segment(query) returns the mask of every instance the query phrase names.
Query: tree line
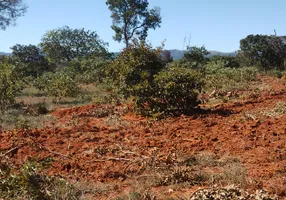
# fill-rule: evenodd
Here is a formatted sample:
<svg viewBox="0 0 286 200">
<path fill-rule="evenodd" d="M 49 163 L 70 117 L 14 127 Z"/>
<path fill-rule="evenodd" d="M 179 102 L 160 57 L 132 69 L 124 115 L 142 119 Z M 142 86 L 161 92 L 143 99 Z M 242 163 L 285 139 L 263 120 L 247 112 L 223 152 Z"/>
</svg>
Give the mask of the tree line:
<svg viewBox="0 0 286 200">
<path fill-rule="evenodd" d="M 208 58 L 209 51 L 204 47 L 188 46 L 182 59 L 178 61 L 173 61 L 169 51 L 164 50 L 164 45 L 154 49 L 147 41 L 148 30 L 159 28 L 162 20 L 158 6 L 150 10 L 148 0 L 107 0 L 106 4 L 111 13 L 112 23 L 111 27 L 115 34 L 113 39 L 119 42 L 124 42 L 125 47 L 117 57 L 108 51 L 108 43 L 102 40 L 96 31 L 81 29 L 72 29 L 66 26 L 45 32 L 39 45 L 25 45 L 17 44 L 12 47 L 12 57 L 1 58 L 0 71 L 1 92 L 0 103 L 5 106 L 14 102 L 14 98 L 25 84 L 31 84 L 41 90 L 46 91 L 49 95 L 59 99 L 66 96 L 76 95 L 78 83 L 93 83 L 100 84 L 104 82 L 114 86 L 119 93 L 123 95 L 125 99 L 132 98 L 136 112 L 146 115 L 163 115 L 187 113 L 192 113 L 201 102 L 199 98 L 206 85 L 218 89 L 223 89 L 228 83 L 236 84 L 242 81 L 252 81 L 256 72 L 254 68 L 261 71 L 276 70 L 285 70 L 286 64 L 286 42 L 283 37 L 279 37 L 275 35 L 250 35 L 240 41 L 240 49 L 236 56 L 216 56 Z M 8 14 L 3 19 L 8 19 L 9 23 L 2 21 L 3 30 L 26 11 L 26 7 L 21 0 L 9 2 L 14 4 L 14 15 Z M 0 9 L 5 9 L 4 1 L 0 2 Z M 7 8 L 10 13 L 11 4 Z"/>
</svg>

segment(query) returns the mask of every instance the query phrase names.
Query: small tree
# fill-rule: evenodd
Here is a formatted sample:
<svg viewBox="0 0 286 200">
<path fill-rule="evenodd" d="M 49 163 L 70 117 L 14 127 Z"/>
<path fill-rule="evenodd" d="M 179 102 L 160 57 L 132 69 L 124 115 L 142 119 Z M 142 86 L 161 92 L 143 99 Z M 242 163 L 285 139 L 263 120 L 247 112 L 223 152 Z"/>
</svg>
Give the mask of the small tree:
<svg viewBox="0 0 286 200">
<path fill-rule="evenodd" d="M 21 87 L 20 80 L 19 82 L 17 71 L 16 73 L 15 67 L 10 64 L 9 63 L 7 59 L 8 58 L 1 58 L 0 65 L 0 112 L 6 109 L 7 106 L 14 103 L 15 102 L 15 98 L 20 92 L 22 88 Z"/>
<path fill-rule="evenodd" d="M 168 115 L 191 114 L 199 103 L 198 97 L 201 92 L 204 85 L 204 75 L 197 70 L 190 69 L 186 68 L 174 63 L 174 65 L 169 66 L 169 67 L 156 75 L 154 81 L 154 91 L 153 98 L 151 98 L 151 103 L 147 103 L 152 106 L 150 106 L 150 111 L 159 113 L 164 115 Z"/>
<path fill-rule="evenodd" d="M 259 67 L 264 70 L 268 70 L 273 68 L 284 69 L 285 67 L 284 65 L 284 61 L 286 57 L 286 45 L 280 38 L 276 36 L 258 35 L 250 35 L 240 41 L 240 55 L 243 55 L 247 61 L 250 65 L 255 65 Z"/>
<path fill-rule="evenodd" d="M 76 74 L 76 80 L 80 83 L 90 84 L 91 83 L 102 83 L 106 77 L 106 69 L 110 62 L 111 61 L 102 58 L 93 58 L 85 59 L 81 61 L 74 61 L 69 64 L 69 68 L 75 72 Z"/>
<path fill-rule="evenodd" d="M 22 0 L 1 0 L 0 3 L 0 29 L 5 30 L 7 26 L 14 25 L 17 18 L 21 16 L 26 12 L 26 8 L 27 8 L 25 4 L 24 5 Z"/>
<path fill-rule="evenodd" d="M 223 66 L 226 67 L 233 68 L 237 68 L 241 66 L 240 60 L 239 56 L 235 55 L 237 56 L 227 56 L 219 55 L 215 55 L 210 58 L 210 62 L 214 62 L 215 64 L 222 63 L 223 63 Z"/>
<path fill-rule="evenodd" d="M 195 69 L 202 68 L 202 67 L 208 60 L 206 56 L 211 53 L 203 46 L 201 47 L 192 46 L 188 46 L 186 51 L 184 54 L 183 59 L 182 57 L 182 62 L 184 62 L 188 64 L 193 68 Z"/>
<path fill-rule="evenodd" d="M 25 77 L 29 76 L 36 77 L 37 77 L 43 74 L 44 72 L 49 71 L 53 69 L 52 65 L 50 65 L 48 61 L 45 57 L 41 52 L 41 51 L 37 46 L 33 45 L 23 45 L 17 44 L 12 47 L 11 46 L 12 52 L 12 54 L 16 62 L 17 69 L 20 74 Z"/>
<path fill-rule="evenodd" d="M 161 56 L 160 54 L 163 63 L 167 64 L 168 63 L 172 62 L 173 60 L 173 58 L 170 51 L 166 50 L 164 50 L 163 52 L 162 50 Z"/>
<path fill-rule="evenodd" d="M 148 30 L 151 28 L 155 30 L 158 27 L 160 27 L 161 19 L 160 12 L 160 8 L 156 7 L 150 10 L 148 8 L 149 4 L 147 0 L 107 0 L 106 3 L 109 9 L 112 13 L 111 17 L 113 21 L 113 25 L 111 27 L 115 32 L 114 40 L 120 42 L 123 40 L 127 48 L 130 42 L 136 35 L 137 39 L 144 40 L 146 39 Z"/>
<path fill-rule="evenodd" d="M 79 89 L 75 80 L 74 76 L 66 72 L 62 71 L 58 71 L 54 73 L 48 72 L 44 74 L 35 81 L 35 86 L 40 90 L 47 92 L 48 96 L 49 96 L 53 97 L 53 101 L 57 102 L 67 97 L 76 97 L 78 93 Z"/>
<path fill-rule="evenodd" d="M 86 58 L 91 56 L 106 57 L 110 56 L 106 48 L 107 44 L 100 39 L 96 32 L 92 31 L 87 31 L 83 29 L 72 29 L 66 26 L 65 27 L 49 31 L 43 36 L 42 41 L 40 45 L 43 51 L 46 55 L 49 61 L 59 64 L 66 64 L 75 59 Z"/>
<path fill-rule="evenodd" d="M 110 77 L 114 79 L 116 84 L 126 97 L 132 97 L 136 111 L 141 114 L 154 117 L 166 115 L 175 115 L 184 113 L 187 114 L 191 113 L 198 104 L 199 103 L 197 98 L 204 84 L 203 74 L 197 70 L 186 68 L 177 63 L 171 63 L 166 67 L 161 58 L 162 52 L 162 47 L 155 49 L 145 43 L 135 43 L 124 49 L 124 51 L 110 64 L 109 73 Z"/>
<path fill-rule="evenodd" d="M 158 73 L 164 66 L 160 58 L 161 48 L 156 49 L 152 49 L 152 47 L 144 42 L 139 43 L 134 40 L 134 43 L 129 46 L 129 47 L 124 49 L 116 59 L 112 61 L 107 71 L 108 71 L 109 76 L 119 88 L 123 91 L 124 95 L 128 97 L 131 96 L 136 95 L 137 91 L 144 87 L 148 87 L 151 82 L 153 81 L 154 75 Z"/>
</svg>

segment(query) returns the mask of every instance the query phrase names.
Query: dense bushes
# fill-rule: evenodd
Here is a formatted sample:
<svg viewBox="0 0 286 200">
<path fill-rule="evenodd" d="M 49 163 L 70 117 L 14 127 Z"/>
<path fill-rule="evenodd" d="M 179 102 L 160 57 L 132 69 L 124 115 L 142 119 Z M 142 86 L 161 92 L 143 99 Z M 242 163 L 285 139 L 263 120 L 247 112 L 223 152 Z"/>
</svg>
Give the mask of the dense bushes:
<svg viewBox="0 0 286 200">
<path fill-rule="evenodd" d="M 136 96 L 138 90 L 145 90 L 142 88 L 147 88 L 153 84 L 154 75 L 158 73 L 164 66 L 159 56 L 161 49 L 159 48 L 155 50 L 151 48 L 152 47 L 144 43 L 140 43 L 134 42 L 134 44 L 129 46 L 129 47 L 124 49 L 121 53 L 110 65 L 107 71 L 107 73 L 117 87 L 119 87 L 126 97 Z"/>
<path fill-rule="evenodd" d="M 15 102 L 15 98 L 20 92 L 22 88 L 21 85 L 17 71 L 16 71 L 14 66 L 10 64 L 9 63 L 7 58 L 1 58 L 0 63 L 0 111 L 3 111 L 9 105 L 14 103 Z"/>
<path fill-rule="evenodd" d="M 157 112 L 165 114 L 190 114 L 197 105 L 199 104 L 198 97 L 204 85 L 204 80 L 203 75 L 200 71 L 185 68 L 178 66 L 172 66 L 159 73 L 155 76 L 154 83 L 154 95 L 153 99 L 155 100 L 153 108 Z"/>
<path fill-rule="evenodd" d="M 80 199 L 81 194 L 75 187 L 67 182 L 64 179 L 43 175 L 38 172 L 47 165 L 49 165 L 49 160 L 38 163 L 31 161 L 24 163 L 19 170 L 14 167 L 10 165 L 8 157 L 0 154 L 0 199 L 29 199 L 33 200 L 42 199 L 46 200 L 59 199 Z"/>
<path fill-rule="evenodd" d="M 228 91 L 243 89 L 250 81 L 255 80 L 258 70 L 281 70 L 285 65 L 285 44 L 276 36 L 251 35 L 241 41 L 241 49 L 236 56 L 208 56 L 210 52 L 204 47 L 189 46 L 180 61 L 172 61 L 170 52 L 165 50 L 161 46 L 155 49 L 143 41 L 139 42 L 135 40 L 116 57 L 112 58 L 111 54 L 107 52 L 106 45 L 95 32 L 86 31 L 82 29 L 71 29 L 66 27 L 48 32 L 41 43 L 44 53 L 37 46 L 14 45 L 12 58 L 1 65 L 0 84 L 1 93 L 0 100 L 2 110 L 9 104 L 13 103 L 22 86 L 19 81 L 19 77 L 22 78 L 21 83 L 33 83 L 39 90 L 43 91 L 55 101 L 59 101 L 66 97 L 76 97 L 82 84 L 89 84 L 93 83 L 102 88 L 109 88 L 102 92 L 105 102 L 119 102 L 117 96 L 127 99 L 133 99 L 135 109 L 138 113 L 149 116 L 164 115 L 177 115 L 183 113 L 190 113 L 199 105 L 198 97 L 202 91 L 219 91 L 221 97 Z M 101 96 L 96 94 L 93 102 L 101 102 Z M 275 72 L 279 78 L 283 75 L 281 71 Z M 66 46 L 61 43 L 68 41 Z M 89 41 L 88 47 L 84 41 Z M 107 87 L 101 87 L 104 83 Z M 107 101 L 108 97 L 113 101 Z"/>
<path fill-rule="evenodd" d="M 35 82 L 35 86 L 40 90 L 47 92 L 48 96 L 54 97 L 54 101 L 60 101 L 62 98 L 67 97 L 72 97 L 76 96 L 78 92 L 78 88 L 77 83 L 74 78 L 72 74 L 68 74 L 67 72 L 60 71 L 53 73 L 49 72 L 38 78 Z"/>
<path fill-rule="evenodd" d="M 188 67 L 195 69 L 203 69 L 205 64 L 206 64 L 208 60 L 207 55 L 211 54 L 210 53 L 204 46 L 200 47 L 192 46 L 188 46 L 187 49 L 184 54 L 183 58 L 181 59 L 181 63 L 183 63 Z"/>
<path fill-rule="evenodd" d="M 106 69 L 110 61 L 99 57 L 94 57 L 90 58 L 81 60 L 75 60 L 70 63 L 68 67 L 72 71 L 77 74 L 76 75 L 76 80 L 80 83 L 90 84 L 91 83 L 99 83 L 103 82 L 106 77 Z"/>
<path fill-rule="evenodd" d="M 246 85 L 247 84 L 251 81 L 255 80 L 258 72 L 258 69 L 254 67 L 247 67 L 237 68 L 225 67 L 225 62 L 223 61 L 211 61 L 213 62 L 209 62 L 206 66 L 205 75 L 206 73 L 206 78 L 207 88 L 211 88 L 216 90 L 218 92 L 223 95 L 227 92 L 239 89 L 245 89 Z"/>
<path fill-rule="evenodd" d="M 241 67 L 239 60 L 240 62 L 239 57 L 235 56 L 225 56 L 215 55 L 210 58 L 210 62 L 212 62 L 216 64 L 221 64 L 225 67 L 233 68 L 237 68 Z"/>
<path fill-rule="evenodd" d="M 113 78 L 115 83 L 119 87 L 121 92 L 127 97 L 132 97 L 134 101 L 136 111 L 144 115 L 165 115 L 187 113 L 191 112 L 198 103 L 197 99 L 198 95 L 201 90 L 204 83 L 202 74 L 198 71 L 182 67 L 176 64 L 169 67 L 166 67 L 160 57 L 161 53 L 161 48 L 153 49 L 148 45 L 135 43 L 134 45 L 126 49 L 119 55 L 117 59 L 112 62 L 109 71 L 109 75 Z"/>
</svg>

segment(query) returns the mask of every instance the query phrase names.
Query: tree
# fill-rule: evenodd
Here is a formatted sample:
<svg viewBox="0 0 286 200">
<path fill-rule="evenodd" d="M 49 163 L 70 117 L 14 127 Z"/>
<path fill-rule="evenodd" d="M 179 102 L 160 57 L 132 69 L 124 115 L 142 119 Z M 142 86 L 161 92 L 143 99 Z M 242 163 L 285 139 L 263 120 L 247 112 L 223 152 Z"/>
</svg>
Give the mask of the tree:
<svg viewBox="0 0 286 200">
<path fill-rule="evenodd" d="M 23 45 L 17 44 L 12 47 L 11 46 L 13 58 L 15 59 L 18 72 L 21 73 L 22 76 L 26 77 L 28 76 L 37 77 L 43 74 L 44 72 L 52 70 L 53 67 L 49 63 L 41 51 L 37 46 L 33 45 Z"/>
<path fill-rule="evenodd" d="M 25 4 L 23 4 L 22 0 L 0 0 L 0 29 L 5 30 L 7 26 L 14 25 L 17 18 L 21 16 L 26 12 L 26 8 L 27 8 Z"/>
<path fill-rule="evenodd" d="M 47 92 L 48 96 L 49 96 L 53 97 L 53 101 L 58 102 L 64 98 L 67 97 L 76 97 L 78 93 L 79 89 L 76 81 L 72 74 L 70 74 L 62 70 L 63 71 L 56 71 L 55 73 L 49 72 L 48 72 L 44 74 L 35 81 L 35 86 L 40 90 Z"/>
<path fill-rule="evenodd" d="M 170 51 L 166 50 L 163 50 L 160 56 L 163 63 L 166 64 L 173 61 L 173 58 Z"/>
<path fill-rule="evenodd" d="M 20 92 L 22 88 L 21 89 L 21 84 L 19 79 L 18 74 L 14 66 L 10 64 L 7 57 L 1 57 L 0 62 L 0 112 L 4 111 L 8 105 L 15 103 L 15 98 Z"/>
<path fill-rule="evenodd" d="M 224 67 L 236 68 L 240 67 L 241 62 L 240 64 L 239 59 L 237 56 L 229 56 L 219 55 L 215 55 L 210 58 L 210 62 L 211 62 L 215 64 L 222 63 Z"/>
<path fill-rule="evenodd" d="M 239 53 L 244 56 L 248 63 L 252 65 L 256 65 L 262 69 L 267 70 L 272 68 L 276 68 L 281 69 L 285 68 L 284 63 L 284 61 L 286 57 L 286 45 L 280 38 L 276 36 L 260 35 L 248 35 L 248 36 L 240 41 L 240 47 L 241 51 Z"/>
<path fill-rule="evenodd" d="M 59 64 L 66 64 L 73 60 L 73 59 L 77 59 L 84 58 L 92 56 L 101 57 L 106 57 L 110 56 L 106 48 L 108 44 L 102 41 L 99 37 L 96 32 L 82 29 L 72 29 L 65 25 L 64 27 L 57 29 L 52 30 L 47 32 L 43 37 L 40 45 L 43 51 L 47 57 L 49 61 Z"/>
<path fill-rule="evenodd" d="M 201 47 L 192 46 L 188 46 L 186 51 L 185 51 L 184 55 L 182 59 L 182 62 L 189 64 L 192 68 L 197 69 L 202 67 L 208 60 L 206 57 L 206 56 L 211 53 L 203 46 Z"/>
<path fill-rule="evenodd" d="M 107 0 L 106 3 L 109 9 L 112 13 L 111 16 L 113 23 L 111 27 L 115 32 L 114 40 L 120 42 L 123 40 L 126 46 L 128 48 L 130 40 L 136 37 L 141 40 L 145 40 L 147 36 L 147 33 L 150 28 L 155 29 L 160 26 L 161 21 L 160 10 L 158 7 L 152 9 L 148 9 L 149 4 L 147 0 Z"/>
<path fill-rule="evenodd" d="M 149 82 L 152 82 L 153 76 L 159 72 L 159 71 L 165 67 L 160 57 L 162 49 L 161 47 L 154 49 L 143 41 L 139 42 L 134 40 L 134 43 L 131 43 L 129 47 L 124 49 L 118 56 L 115 60 L 113 60 L 107 70 L 107 73 L 112 80 L 115 85 L 128 97 L 134 95 L 138 90 L 143 91 L 142 88 L 149 87 Z"/>
</svg>

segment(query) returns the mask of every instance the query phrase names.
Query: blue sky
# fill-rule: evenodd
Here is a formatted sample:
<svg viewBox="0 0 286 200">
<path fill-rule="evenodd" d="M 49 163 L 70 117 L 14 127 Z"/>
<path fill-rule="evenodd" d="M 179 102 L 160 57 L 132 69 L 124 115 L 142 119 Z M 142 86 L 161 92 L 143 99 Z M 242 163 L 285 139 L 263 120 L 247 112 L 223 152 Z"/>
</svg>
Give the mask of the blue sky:
<svg viewBox="0 0 286 200">
<path fill-rule="evenodd" d="M 150 7 L 157 6 L 161 8 L 162 21 L 161 28 L 149 32 L 148 40 L 155 46 L 160 45 L 162 41 L 166 39 L 165 46 L 166 49 L 184 49 L 186 44 L 201 46 L 204 45 L 209 50 L 216 50 L 226 52 L 234 51 L 239 49 L 239 40 L 250 34 L 273 34 L 275 29 L 278 35 L 286 35 L 286 11 L 286 0 L 183 0 L 149 0 Z M 17 43 L 22 44 L 33 44 L 37 45 L 40 41 L 42 36 L 49 30 L 61 27 L 66 25 L 72 28 L 83 28 L 93 30 L 97 32 L 101 39 L 109 43 L 109 51 L 118 51 L 122 49 L 124 45 L 112 40 L 113 32 L 111 26 L 110 12 L 107 7 L 104 0 L 24 0 L 29 7 L 25 16 L 18 19 L 16 27 L 8 27 L 6 31 L 0 31 L 0 51 L 11 52 L 10 47 Z M 186 37 L 188 42 L 183 42 Z"/>
</svg>

